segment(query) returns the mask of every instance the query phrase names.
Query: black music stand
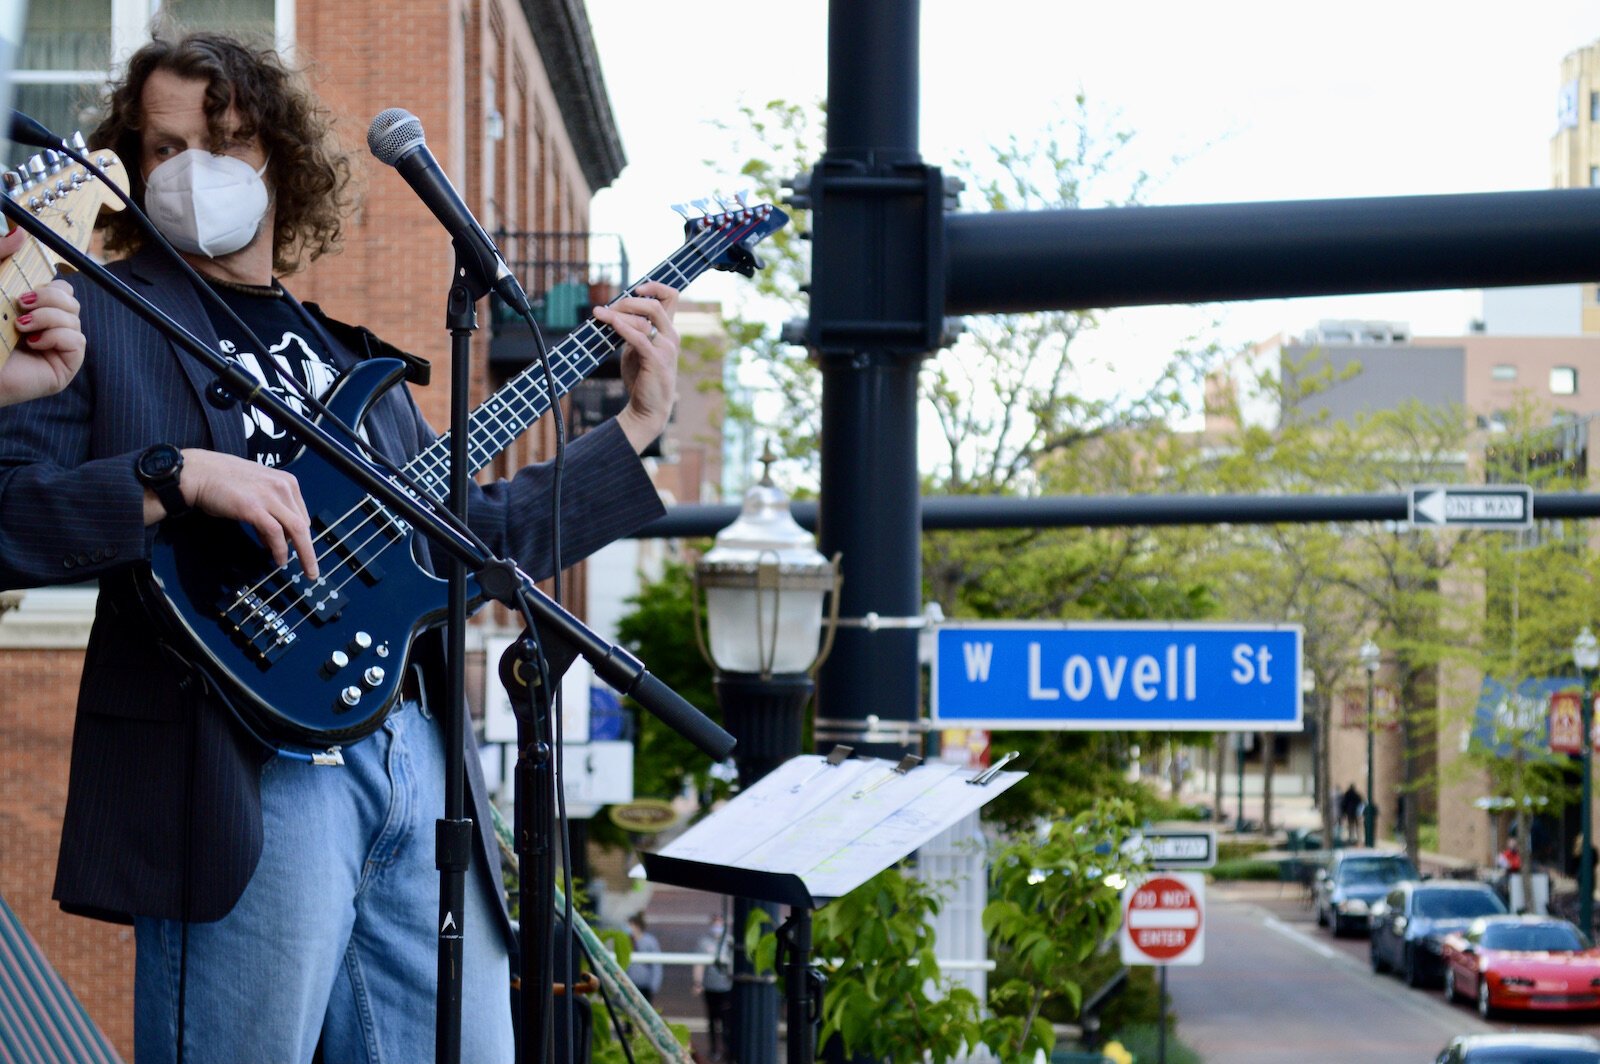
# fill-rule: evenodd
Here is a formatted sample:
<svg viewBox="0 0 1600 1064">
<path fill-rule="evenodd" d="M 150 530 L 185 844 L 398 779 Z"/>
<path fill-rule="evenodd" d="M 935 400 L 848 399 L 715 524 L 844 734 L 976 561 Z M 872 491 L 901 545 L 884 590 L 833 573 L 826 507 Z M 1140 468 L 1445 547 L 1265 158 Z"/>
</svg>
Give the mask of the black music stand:
<svg viewBox="0 0 1600 1064">
<path fill-rule="evenodd" d="M 814 1064 L 824 978 L 810 965 L 812 913 L 821 903 L 849 892 L 992 800 L 1026 775 L 994 767 L 973 775 L 967 768 L 941 763 L 918 766 L 914 757 L 895 762 L 802 755 L 786 762 L 656 853 L 643 854 L 644 875 L 651 881 L 790 906 L 790 917 L 777 929 L 786 1000 L 788 1064 Z"/>
</svg>

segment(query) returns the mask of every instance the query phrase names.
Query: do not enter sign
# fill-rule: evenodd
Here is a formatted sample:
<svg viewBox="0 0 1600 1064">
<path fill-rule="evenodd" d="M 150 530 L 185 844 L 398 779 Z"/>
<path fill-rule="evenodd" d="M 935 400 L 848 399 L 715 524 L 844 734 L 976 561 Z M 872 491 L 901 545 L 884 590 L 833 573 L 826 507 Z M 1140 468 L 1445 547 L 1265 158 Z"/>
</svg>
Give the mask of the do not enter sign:
<svg viewBox="0 0 1600 1064">
<path fill-rule="evenodd" d="M 1121 958 L 1124 964 L 1165 965 L 1198 965 L 1203 961 L 1204 877 L 1197 873 L 1167 873 L 1153 876 L 1129 885 L 1122 894 Z"/>
</svg>

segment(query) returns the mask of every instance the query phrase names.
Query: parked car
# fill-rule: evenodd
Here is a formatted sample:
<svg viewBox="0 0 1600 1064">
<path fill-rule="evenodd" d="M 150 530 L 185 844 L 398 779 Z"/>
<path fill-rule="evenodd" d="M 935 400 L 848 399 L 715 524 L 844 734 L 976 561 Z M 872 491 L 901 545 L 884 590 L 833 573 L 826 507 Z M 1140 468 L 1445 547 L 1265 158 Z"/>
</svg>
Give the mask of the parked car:
<svg viewBox="0 0 1600 1064">
<path fill-rule="evenodd" d="M 1456 1036 L 1437 1056 L 1435 1064 L 1600 1064 L 1600 1041 L 1585 1034 L 1494 1033 Z"/>
<path fill-rule="evenodd" d="M 1381 850 L 1352 848 L 1336 852 L 1328 868 L 1316 872 L 1313 886 L 1318 926 L 1331 927 L 1336 937 L 1366 929 L 1370 906 L 1381 899 L 1396 883 L 1419 878 L 1416 868 L 1404 854 Z"/>
<path fill-rule="evenodd" d="M 1370 956 L 1373 972 L 1395 969 L 1409 986 L 1435 985 L 1443 978 L 1442 938 L 1449 933 L 1465 930 L 1476 918 L 1506 913 L 1505 905 L 1489 885 L 1479 882 L 1431 881 L 1398 884 L 1370 912 Z"/>
<path fill-rule="evenodd" d="M 1449 934 L 1443 937 L 1444 992 L 1448 1002 L 1463 998 L 1476 1001 L 1480 1014 L 1486 1017 L 1501 1009 L 1568 1011 L 1600 1009 L 1600 953 L 1571 922 L 1546 916 L 1505 916 L 1477 919 L 1463 932 Z"/>
</svg>

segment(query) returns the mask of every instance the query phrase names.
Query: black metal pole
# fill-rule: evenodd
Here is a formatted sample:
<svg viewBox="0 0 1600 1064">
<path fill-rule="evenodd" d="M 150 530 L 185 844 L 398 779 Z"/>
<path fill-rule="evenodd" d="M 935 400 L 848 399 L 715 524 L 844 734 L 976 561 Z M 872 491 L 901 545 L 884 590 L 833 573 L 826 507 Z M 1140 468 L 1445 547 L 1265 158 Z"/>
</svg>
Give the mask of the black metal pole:
<svg viewBox="0 0 1600 1064">
<path fill-rule="evenodd" d="M 1029 498 L 1001 497 L 927 497 L 919 499 L 922 531 L 1014 528 L 1069 528 L 1378 521 L 1406 521 L 1409 517 L 1409 494 L 1270 495 L 1048 496 Z M 687 503 L 676 507 L 635 534 L 637 538 L 705 537 L 713 535 L 738 517 L 738 506 Z M 1600 517 L 1600 493 L 1541 493 L 1533 495 L 1532 516 L 1537 520 Z M 818 504 L 804 501 L 791 504 L 791 513 L 800 526 L 814 531 L 818 523 Z"/>
<path fill-rule="evenodd" d="M 1237 777 L 1237 800 L 1235 829 L 1236 833 L 1243 833 L 1246 827 L 1244 803 L 1245 787 L 1245 736 L 1244 732 L 1237 732 L 1235 736 L 1236 769 Z"/>
<path fill-rule="evenodd" d="M 1582 850 L 1579 869 L 1579 924 L 1585 936 L 1593 936 L 1594 868 L 1592 790 L 1593 746 L 1592 742 L 1593 708 L 1592 678 L 1589 670 L 1583 670 L 1583 688 L 1580 715 L 1582 734 L 1582 793 L 1581 800 Z"/>
<path fill-rule="evenodd" d="M 859 622 L 869 612 L 888 618 L 913 618 L 921 615 L 920 502 L 917 461 L 917 374 L 927 348 L 907 351 L 903 343 L 916 341 L 916 328 L 874 340 L 871 322 L 918 315 L 918 284 L 901 285 L 906 271 L 919 276 L 928 268 L 927 198 L 918 194 L 929 174 L 918 170 L 919 6 L 916 0 L 831 0 L 829 8 L 829 116 L 826 152 L 813 181 L 819 183 L 813 219 L 815 266 L 811 304 L 812 340 L 822 371 L 821 498 L 825 501 L 818 539 L 823 555 L 842 554 L 841 622 L 831 656 L 818 674 L 816 742 L 820 750 L 844 741 L 863 755 L 897 757 L 918 747 L 919 677 L 915 629 L 889 626 L 870 630 Z"/>
<path fill-rule="evenodd" d="M 1366 713 L 1366 802 L 1363 813 L 1364 827 L 1364 846 L 1370 848 L 1375 845 L 1377 808 L 1375 795 L 1374 748 L 1375 725 L 1374 718 L 1374 693 L 1375 671 L 1369 667 L 1367 671 Z"/>
<path fill-rule="evenodd" d="M 1167 1012 L 1168 994 L 1167 990 L 1169 965 L 1163 963 L 1159 968 L 1160 976 L 1159 980 L 1158 1033 L 1158 1064 L 1166 1064 L 1167 1056 Z"/>
<path fill-rule="evenodd" d="M 950 215 L 946 232 L 946 313 L 959 314 L 1093 308 L 1354 293 L 1549 284 L 1600 275 L 1600 189 L 1569 189 L 1479 194 L 969 214 Z"/>
<path fill-rule="evenodd" d="M 441 1064 L 455 1064 L 460 1058 L 461 1045 L 465 887 L 471 852 L 472 820 L 465 818 L 464 725 L 466 718 L 465 690 L 466 598 L 466 567 L 453 556 L 447 560 L 448 604 L 446 643 L 448 696 L 438 720 L 444 731 L 445 780 L 443 816 L 436 823 L 436 865 L 440 874 L 437 977 L 436 1060 Z M 461 278 L 467 275 L 458 261 L 457 280 L 449 292 L 446 321 L 451 337 L 452 364 L 449 508 L 461 521 L 467 520 L 469 458 L 471 339 L 477 325 L 474 293 Z"/>
<path fill-rule="evenodd" d="M 764 676 L 758 674 L 719 672 L 714 680 L 714 691 L 728 730 L 736 738 L 735 757 L 741 788 L 748 788 L 786 760 L 801 753 L 805 708 L 815 686 L 807 673 Z M 744 946 L 744 931 L 753 910 L 765 911 L 773 928 L 778 927 L 778 905 L 735 896 L 733 925 L 728 932 L 734 936 L 731 1029 L 726 1033 L 736 1064 L 776 1064 L 780 1000 L 775 973 L 758 973 Z"/>
<path fill-rule="evenodd" d="M 813 984 L 811 968 L 812 932 L 812 914 L 808 908 L 795 907 L 790 910 L 790 937 L 785 968 L 787 1007 L 787 1045 L 786 1064 L 814 1064 L 816 1057 L 816 1028 L 814 1019 L 818 1003 L 812 1000 Z"/>
</svg>

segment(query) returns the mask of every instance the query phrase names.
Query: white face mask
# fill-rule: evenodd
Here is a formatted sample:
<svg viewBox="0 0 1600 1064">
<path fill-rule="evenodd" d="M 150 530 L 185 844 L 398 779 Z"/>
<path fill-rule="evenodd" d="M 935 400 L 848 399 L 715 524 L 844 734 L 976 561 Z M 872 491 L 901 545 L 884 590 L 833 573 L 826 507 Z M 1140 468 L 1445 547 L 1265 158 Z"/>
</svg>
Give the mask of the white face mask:
<svg viewBox="0 0 1600 1064">
<path fill-rule="evenodd" d="M 149 173 L 144 199 L 146 211 L 157 230 L 182 251 L 214 257 L 230 254 L 248 245 L 258 231 L 270 201 L 262 176 L 267 164 L 256 170 L 239 158 L 217 155 L 201 149 L 189 149 L 162 162 Z"/>
</svg>

